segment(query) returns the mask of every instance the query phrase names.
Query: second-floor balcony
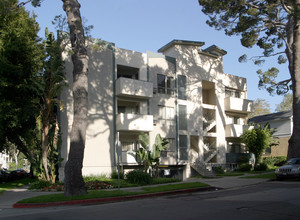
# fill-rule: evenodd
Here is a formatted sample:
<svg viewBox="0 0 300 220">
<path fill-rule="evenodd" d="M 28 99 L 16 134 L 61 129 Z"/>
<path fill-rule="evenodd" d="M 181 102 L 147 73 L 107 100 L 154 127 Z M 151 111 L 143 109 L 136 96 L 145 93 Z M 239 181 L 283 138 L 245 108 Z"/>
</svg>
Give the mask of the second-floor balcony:
<svg viewBox="0 0 300 220">
<path fill-rule="evenodd" d="M 148 132 L 153 130 L 153 116 L 151 115 L 145 115 L 131 114 L 121 113 L 117 115 L 116 123 L 118 132 L 119 131 L 143 131 Z"/>
<path fill-rule="evenodd" d="M 239 112 L 244 113 L 251 113 L 253 110 L 253 101 L 251 100 L 239 98 L 231 97 L 226 97 L 224 100 L 225 111 Z"/>
<path fill-rule="evenodd" d="M 227 126 L 226 124 L 225 132 L 225 136 L 226 138 L 233 137 L 239 137 L 243 134 L 246 129 L 250 129 L 252 127 L 247 125 L 232 124 L 228 124 Z"/>
<path fill-rule="evenodd" d="M 133 97 L 147 99 L 151 98 L 153 95 L 153 83 L 150 82 L 133 79 L 121 77 L 117 79 L 116 84 L 116 95 L 118 96 Z"/>
</svg>

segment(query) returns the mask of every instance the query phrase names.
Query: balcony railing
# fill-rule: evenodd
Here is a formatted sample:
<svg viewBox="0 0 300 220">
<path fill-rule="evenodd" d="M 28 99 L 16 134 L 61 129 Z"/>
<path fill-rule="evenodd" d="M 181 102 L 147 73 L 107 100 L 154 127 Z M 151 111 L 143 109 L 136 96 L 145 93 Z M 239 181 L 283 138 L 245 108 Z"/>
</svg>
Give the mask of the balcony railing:
<svg viewBox="0 0 300 220">
<path fill-rule="evenodd" d="M 145 132 L 154 130 L 153 129 L 153 116 L 151 115 L 147 115 L 129 114 L 122 113 L 117 115 L 116 123 L 117 125 L 117 130 L 120 131 L 145 131 Z"/>
<path fill-rule="evenodd" d="M 251 126 L 245 125 L 231 124 L 227 124 L 225 130 L 225 134 L 226 138 L 231 137 L 239 137 L 243 134 L 246 129 L 251 129 Z"/>
<path fill-rule="evenodd" d="M 116 95 L 119 96 L 134 97 L 148 99 L 152 97 L 153 95 L 153 83 L 145 81 L 138 80 L 120 77 L 120 78 L 117 79 L 116 84 Z"/>
<path fill-rule="evenodd" d="M 225 111 L 239 112 L 246 113 L 251 113 L 253 110 L 253 101 L 251 100 L 238 98 L 232 97 L 226 97 L 224 100 L 225 107 Z"/>
</svg>

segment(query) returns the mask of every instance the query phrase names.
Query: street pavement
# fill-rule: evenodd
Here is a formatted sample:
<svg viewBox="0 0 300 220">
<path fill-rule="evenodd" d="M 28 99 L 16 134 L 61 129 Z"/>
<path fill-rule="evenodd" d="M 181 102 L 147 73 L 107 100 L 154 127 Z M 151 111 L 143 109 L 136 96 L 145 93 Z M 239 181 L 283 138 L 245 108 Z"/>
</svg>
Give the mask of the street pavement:
<svg viewBox="0 0 300 220">
<path fill-rule="evenodd" d="M 257 184 L 268 181 L 270 179 L 250 178 L 239 178 L 242 176 L 236 176 L 234 177 L 209 178 L 188 178 L 183 182 L 200 182 L 208 184 L 213 187 L 220 188 L 224 190 L 233 189 L 247 186 Z M 44 192 L 30 191 L 25 187 L 21 187 L 23 188 L 19 188 L 6 191 L 0 194 L 0 209 L 6 209 L 13 208 L 14 204 L 23 199 L 29 198 L 41 195 L 51 194 L 58 193 L 62 192 Z M 122 190 L 135 191 L 140 191 L 142 187 L 136 187 L 132 188 L 122 188 Z"/>
</svg>

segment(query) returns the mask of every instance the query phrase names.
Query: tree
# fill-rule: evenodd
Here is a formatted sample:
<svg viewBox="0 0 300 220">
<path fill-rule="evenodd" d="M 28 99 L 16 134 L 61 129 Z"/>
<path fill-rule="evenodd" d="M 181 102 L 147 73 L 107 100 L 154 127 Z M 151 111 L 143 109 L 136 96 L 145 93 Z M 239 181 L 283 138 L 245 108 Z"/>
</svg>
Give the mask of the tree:
<svg viewBox="0 0 300 220">
<path fill-rule="evenodd" d="M 82 175 L 82 170 L 84 153 L 86 136 L 88 105 L 88 62 L 89 58 L 86 50 L 84 32 L 80 12 L 80 5 L 77 0 L 63 0 L 63 8 L 67 15 L 70 32 L 70 37 L 72 50 L 73 74 L 73 86 L 72 90 L 73 96 L 73 107 L 74 111 L 73 116 L 73 121 L 70 139 L 70 149 L 67 162 L 65 166 L 65 178 L 64 182 L 65 186 L 65 196 L 73 196 L 87 193 Z"/>
<path fill-rule="evenodd" d="M 67 85 L 65 82 L 65 77 L 63 63 L 61 56 L 62 50 L 61 52 L 60 41 L 55 40 L 53 33 L 49 33 L 47 28 L 45 32 L 46 38 L 45 44 L 46 52 L 46 57 L 44 63 L 44 69 L 42 79 L 43 95 L 41 101 L 41 109 L 40 113 L 42 128 L 42 139 L 41 143 L 42 147 L 42 162 L 44 170 L 45 177 L 47 181 L 55 182 L 56 175 L 54 166 L 58 158 L 52 157 L 53 154 L 57 154 L 58 144 L 59 134 L 58 130 L 59 130 L 57 114 L 58 114 L 58 107 L 62 108 L 60 101 L 58 98 L 63 88 Z M 48 159 L 50 163 L 50 173 L 48 167 Z"/>
<path fill-rule="evenodd" d="M 218 30 L 224 29 L 226 35 L 241 35 L 241 44 L 246 47 L 250 48 L 255 45 L 263 49 L 263 55 L 253 58 L 255 64 L 260 64 L 264 61 L 264 57 L 278 56 L 278 62 L 281 63 L 288 61 L 290 78 L 276 83 L 276 78 L 279 71 L 275 68 L 271 68 L 265 72 L 260 70 L 257 72 L 259 77 L 259 87 L 264 88 L 271 93 L 283 94 L 287 92 L 291 89 L 293 93 L 293 133 L 289 141 L 288 158 L 295 157 L 300 157 L 300 67 L 300 29 L 298 28 L 300 24 L 300 0 L 242 0 L 214 1 L 216 0 L 198 0 L 203 12 L 209 16 L 208 24 L 214 27 Z M 240 58 L 240 62 L 248 58 L 245 55 Z"/>
<path fill-rule="evenodd" d="M 43 46 L 37 34 L 39 30 L 39 26 L 36 22 L 34 17 L 30 17 L 28 12 L 25 11 L 24 7 L 18 7 L 18 0 L 4 0 L 0 2 L 0 94 L 1 98 L 0 103 L 0 148 L 13 144 L 27 157 L 34 167 L 38 162 L 36 154 L 39 150 L 37 147 L 38 141 L 38 131 L 36 128 L 36 119 L 39 114 L 39 102 L 42 92 L 39 82 L 44 57 Z"/>
<path fill-rule="evenodd" d="M 160 136 L 160 134 L 157 134 L 155 140 L 155 144 L 154 142 L 151 152 L 149 149 L 149 138 L 148 134 L 142 133 L 139 136 L 139 141 L 141 145 L 141 147 L 137 153 L 144 166 L 144 169 L 146 173 L 150 165 L 154 170 L 155 168 L 155 176 L 158 177 L 158 169 L 160 161 L 160 157 L 161 151 L 165 150 L 168 146 L 168 141 Z"/>
<path fill-rule="evenodd" d="M 85 38 L 80 11 L 80 3 L 76 0 L 62 0 L 63 4 L 63 8 L 66 13 L 70 32 L 70 37 L 72 52 L 71 56 L 73 64 L 73 85 L 72 89 L 73 97 L 73 121 L 70 138 L 70 148 L 67 162 L 65 166 L 65 178 L 64 182 L 65 186 L 65 196 L 72 196 L 84 194 L 87 193 L 82 175 L 82 170 L 84 153 L 86 136 L 88 105 L 88 59 L 89 59 L 85 43 Z M 41 0 L 30 0 L 17 4 L 17 0 L 14 0 L 15 4 L 7 8 L 8 11 L 20 8 L 30 2 L 36 7 L 41 5 Z"/>
<path fill-rule="evenodd" d="M 249 118 L 253 118 L 252 117 L 266 114 L 270 114 L 271 113 L 270 104 L 264 99 L 256 99 L 253 104 L 253 112 L 249 114 Z"/>
<path fill-rule="evenodd" d="M 281 103 L 276 105 L 276 107 L 275 111 L 279 112 L 283 111 L 287 111 L 292 110 L 292 106 L 293 98 L 292 94 L 286 94 L 283 99 Z"/>
<path fill-rule="evenodd" d="M 246 147 L 251 154 L 252 152 L 255 156 L 255 165 L 257 165 L 261 160 L 261 156 L 264 151 L 268 148 L 270 147 L 278 144 L 276 140 L 272 138 L 272 134 L 274 133 L 274 130 L 268 128 L 268 124 L 266 124 L 263 128 L 259 125 L 252 129 L 246 130 L 241 137 L 242 143 L 246 144 Z"/>
</svg>

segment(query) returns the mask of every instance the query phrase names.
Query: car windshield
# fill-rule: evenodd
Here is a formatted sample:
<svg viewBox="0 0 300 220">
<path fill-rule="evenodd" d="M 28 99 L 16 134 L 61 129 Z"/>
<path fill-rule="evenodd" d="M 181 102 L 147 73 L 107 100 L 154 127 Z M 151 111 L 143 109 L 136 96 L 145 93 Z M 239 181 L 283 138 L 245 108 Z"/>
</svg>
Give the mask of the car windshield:
<svg viewBox="0 0 300 220">
<path fill-rule="evenodd" d="M 291 160 L 287 161 L 287 165 L 289 165 L 296 164 L 297 161 L 297 164 L 298 164 L 297 160 L 298 162 L 299 158 L 292 158 L 294 159 L 289 159 Z"/>
</svg>

